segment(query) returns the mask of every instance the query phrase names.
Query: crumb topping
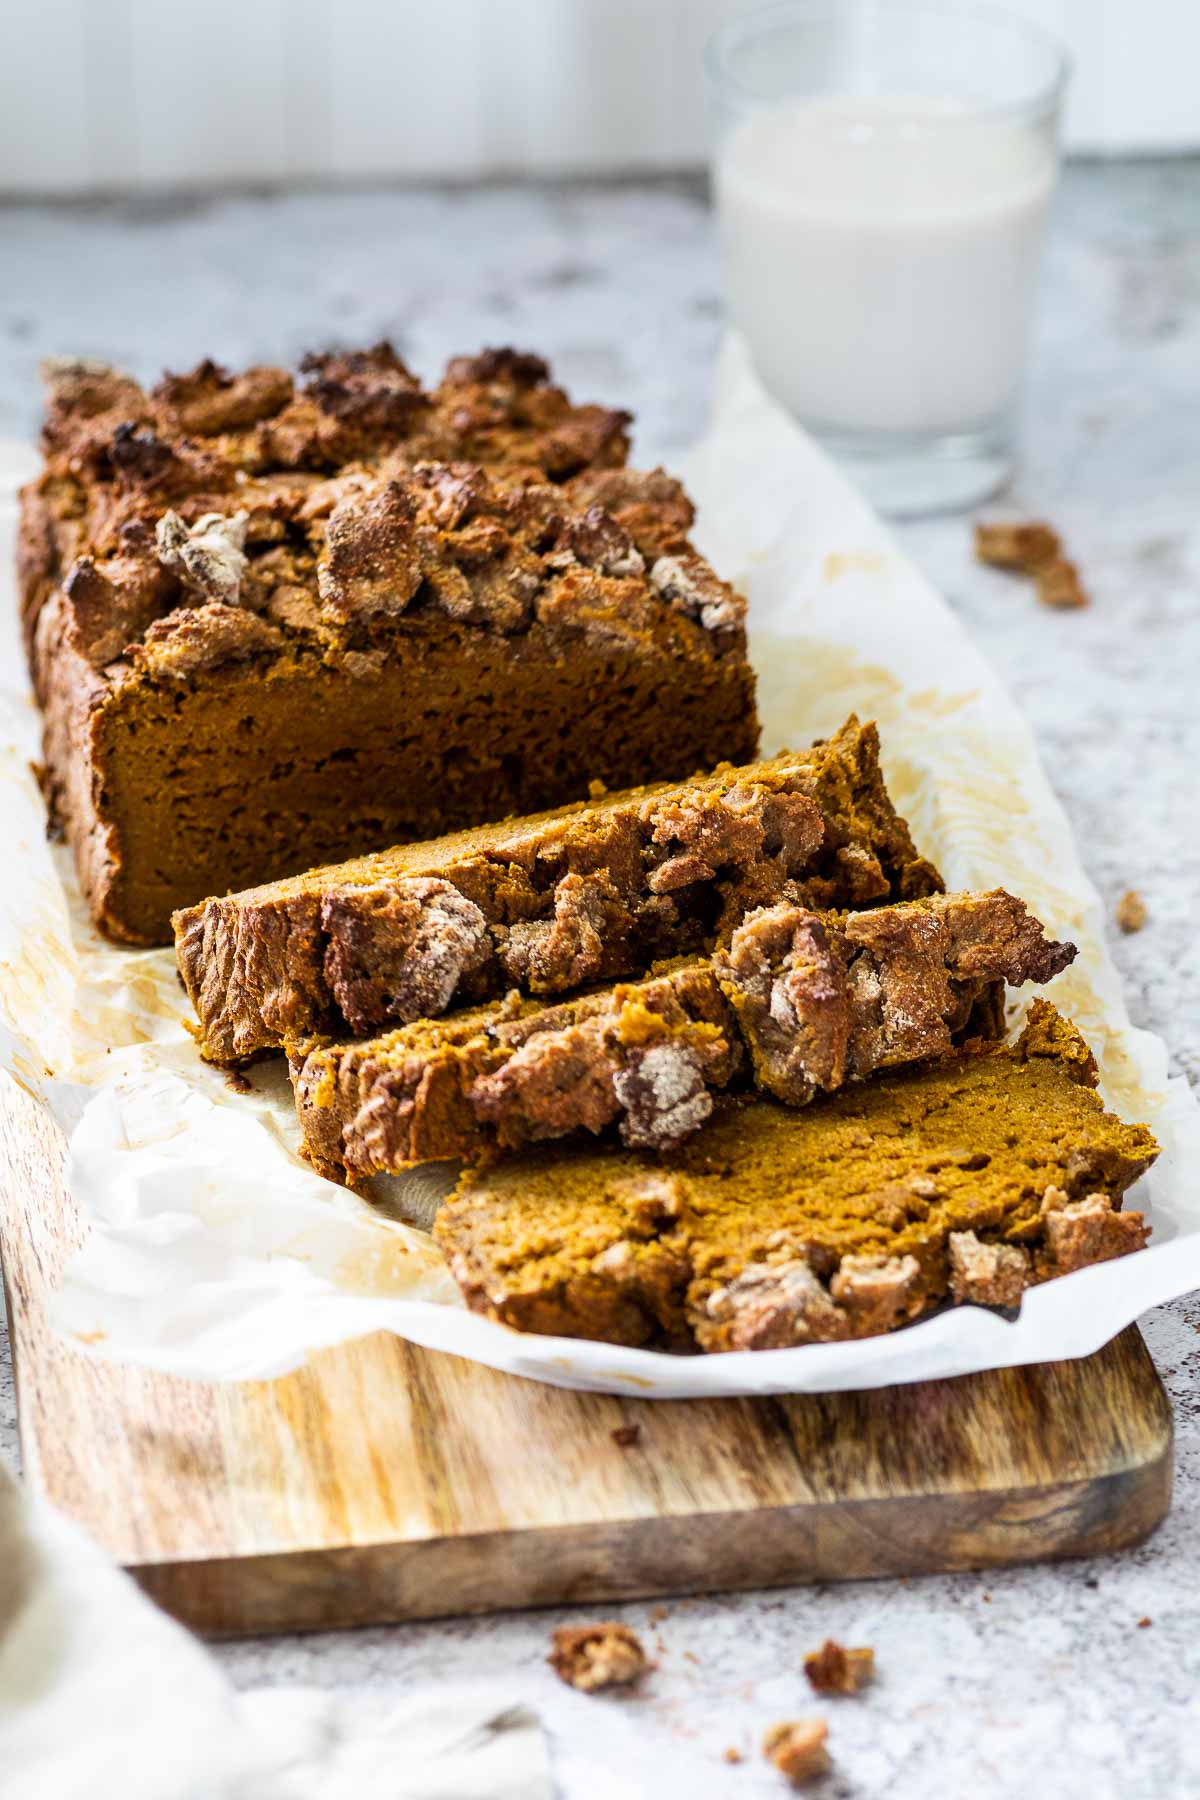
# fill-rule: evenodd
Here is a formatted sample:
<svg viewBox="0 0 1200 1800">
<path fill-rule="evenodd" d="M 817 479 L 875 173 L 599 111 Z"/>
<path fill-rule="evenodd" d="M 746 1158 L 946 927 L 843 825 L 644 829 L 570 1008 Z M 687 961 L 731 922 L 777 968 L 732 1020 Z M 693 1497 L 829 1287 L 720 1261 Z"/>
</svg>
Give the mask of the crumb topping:
<svg viewBox="0 0 1200 1800">
<path fill-rule="evenodd" d="M 488 960 L 492 944 L 483 912 L 448 881 L 433 877 L 415 877 L 356 893 L 353 902 L 336 894 L 327 895 L 321 905 L 320 922 L 328 937 L 325 959 L 326 979 L 340 1009 L 355 1034 L 364 1035 L 393 1017 L 407 1021 L 442 1012 L 463 980 Z"/>
<path fill-rule="evenodd" d="M 707 1319 L 695 1329 L 701 1348 L 716 1347 L 732 1350 L 758 1350 L 840 1340 L 889 1331 L 919 1310 L 919 1265 L 914 1257 L 844 1256 L 828 1287 L 820 1281 L 807 1260 L 787 1238 L 760 1263 L 750 1264 L 726 1286 L 715 1288 L 706 1302 Z"/>
<path fill-rule="evenodd" d="M 1057 557 L 1037 567 L 1035 581 L 1038 600 L 1045 606 L 1062 610 L 1081 609 L 1090 605 L 1090 598 L 1083 585 L 1076 564 L 1062 557 Z"/>
<path fill-rule="evenodd" d="M 185 591 L 202 603 L 216 602 L 228 606 L 238 606 L 242 580 L 249 566 L 245 551 L 248 517 L 244 511 L 228 516 L 215 513 L 204 514 L 190 527 L 175 511 L 168 509 L 156 522 L 155 537 L 158 559 L 165 568 L 179 572 Z"/>
<path fill-rule="evenodd" d="M 627 1051 L 624 1065 L 614 1073 L 613 1090 L 624 1111 L 620 1135 L 629 1147 L 668 1151 L 691 1135 L 712 1112 L 713 1101 L 705 1077 L 704 1061 L 699 1051 L 689 1043 L 669 1041 Z"/>
<path fill-rule="evenodd" d="M 561 1680 L 583 1693 L 594 1693 L 610 1687 L 631 1687 L 640 1682 L 651 1666 L 638 1636 L 631 1628 L 614 1620 L 589 1625 L 560 1627 L 553 1634 L 549 1663 Z"/>
<path fill-rule="evenodd" d="M 989 1306 L 1013 1307 L 1019 1304 L 1022 1294 L 1032 1277 L 1032 1257 L 1021 1245 L 982 1241 L 974 1231 L 952 1232 L 948 1239 L 949 1289 L 953 1300 Z"/>
<path fill-rule="evenodd" d="M 105 364 L 74 358 L 47 365 L 46 472 L 34 486 L 46 511 L 46 544 L 32 616 L 55 579 L 68 594 L 62 627 L 99 670 L 119 661 L 158 616 L 214 602 L 268 613 L 280 631 L 258 649 L 343 659 L 393 641 L 402 615 L 433 611 L 464 624 L 510 635 L 540 627 L 613 639 L 696 630 L 715 656 L 741 644 L 742 603 L 690 549 L 691 504 L 670 476 L 625 470 L 628 414 L 570 403 L 540 358 L 502 349 L 454 360 L 439 387 L 427 393 L 388 343 L 370 349 L 308 356 L 295 383 L 287 371 L 258 367 L 234 374 L 209 360 L 185 374 L 169 374 L 148 392 Z M 166 583 L 139 582 L 158 610 L 113 608 L 101 626 L 95 616 L 103 589 L 92 586 L 90 627 L 81 625 L 69 600 L 73 567 L 85 556 L 113 590 L 129 578 L 130 563 L 165 574 Z M 686 595 L 651 581 L 648 561 L 669 549 L 688 571 Z M 147 679 L 159 664 L 124 658 L 119 674 Z"/>
<path fill-rule="evenodd" d="M 819 1693 L 845 1695 L 857 1693 L 874 1678 L 874 1650 L 868 1647 L 846 1648 L 833 1639 L 826 1639 L 819 1651 L 808 1654 L 804 1660 L 805 1673 L 812 1688 Z"/>
<path fill-rule="evenodd" d="M 1123 933 L 1132 934 L 1141 931 L 1148 921 L 1149 913 L 1145 902 L 1135 889 L 1127 889 L 1116 905 L 1115 916 L 1118 926 Z"/>
<path fill-rule="evenodd" d="M 650 570 L 651 583 L 674 608 L 690 618 L 697 620 L 715 634 L 734 635 L 744 626 L 745 602 L 727 583 L 723 582 L 701 558 L 692 552 L 679 555 L 659 557 Z"/>
<path fill-rule="evenodd" d="M 1039 521 L 1024 522 L 977 522 L 974 531 L 976 554 L 980 561 L 993 566 L 1031 575 L 1059 555 L 1061 546 L 1057 533 L 1046 523 Z"/>
<path fill-rule="evenodd" d="M 827 1749 L 828 1727 L 822 1719 L 812 1718 L 795 1721 L 781 1721 L 770 1728 L 764 1737 L 763 1753 L 794 1787 L 798 1788 L 815 1780 L 828 1771 L 831 1762 Z"/>
<path fill-rule="evenodd" d="M 974 1020 L 985 1026 L 1000 984 L 1045 983 L 1074 960 L 1075 945 L 1050 940 L 1022 902 L 999 888 L 985 893 L 941 895 L 837 918 L 785 901 L 751 911 L 733 931 L 728 949 L 717 952 L 714 967 L 753 1047 L 757 1080 L 770 1092 L 790 1104 L 804 1104 L 815 1094 L 895 1063 L 944 1053 Z"/>
</svg>

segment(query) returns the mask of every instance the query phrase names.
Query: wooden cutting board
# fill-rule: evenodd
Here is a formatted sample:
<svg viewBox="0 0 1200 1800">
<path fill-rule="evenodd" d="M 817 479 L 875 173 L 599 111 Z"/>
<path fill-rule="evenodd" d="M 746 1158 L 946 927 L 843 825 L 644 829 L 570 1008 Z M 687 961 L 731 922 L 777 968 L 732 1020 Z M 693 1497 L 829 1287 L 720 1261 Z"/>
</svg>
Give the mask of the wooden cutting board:
<svg viewBox="0 0 1200 1800">
<path fill-rule="evenodd" d="M 53 1337 L 43 1301 L 81 1227 L 61 1181 L 63 1138 L 41 1109 L 5 1078 L 0 1098 L 0 1224 L 26 1471 L 39 1488 L 105 1546 L 167 1610 L 204 1632 L 230 1634 L 345 1625 L 525 1606 L 1000 1565 L 1115 1550 L 1142 1540 L 1166 1514 L 1172 1488 L 1172 1419 L 1167 1397 L 1139 1334 L 1132 1328 L 1090 1359 L 849 1395 L 752 1400 L 650 1402 L 558 1391 L 379 1335 L 317 1356 L 301 1372 L 271 1383 L 206 1386 L 91 1361 Z M 638 1441 L 622 1448 L 613 1431 L 632 1426 Z"/>
</svg>

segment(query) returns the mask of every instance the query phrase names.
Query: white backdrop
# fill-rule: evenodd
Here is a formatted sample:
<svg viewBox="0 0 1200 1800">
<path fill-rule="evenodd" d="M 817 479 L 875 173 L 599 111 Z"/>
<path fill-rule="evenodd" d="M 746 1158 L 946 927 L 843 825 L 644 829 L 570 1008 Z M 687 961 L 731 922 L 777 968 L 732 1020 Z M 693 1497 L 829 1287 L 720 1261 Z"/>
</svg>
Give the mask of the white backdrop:
<svg viewBox="0 0 1200 1800">
<path fill-rule="evenodd" d="M 744 0 L 320 0 L 0 0 L 0 192 L 33 194 L 208 183 L 675 168 L 699 162 L 704 154 L 700 47 L 714 24 L 747 8 Z M 1009 5 L 1057 32 L 1072 47 L 1078 65 L 1066 126 L 1070 146 L 1103 151 L 1200 148 L 1200 0 L 1008 0 Z"/>
</svg>

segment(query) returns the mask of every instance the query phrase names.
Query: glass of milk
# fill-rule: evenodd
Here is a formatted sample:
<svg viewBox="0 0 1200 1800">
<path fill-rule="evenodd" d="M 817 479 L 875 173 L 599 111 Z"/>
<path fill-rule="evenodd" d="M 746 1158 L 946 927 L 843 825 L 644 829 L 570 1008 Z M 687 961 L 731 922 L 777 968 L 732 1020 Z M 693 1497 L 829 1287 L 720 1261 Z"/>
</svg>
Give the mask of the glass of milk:
<svg viewBox="0 0 1200 1800">
<path fill-rule="evenodd" d="M 1002 12 L 911 0 L 790 0 L 737 18 L 715 34 L 707 50 L 715 187 L 728 307 L 767 389 L 846 464 L 878 506 L 896 516 L 966 506 L 997 490 L 1010 474 L 1041 245 L 1057 164 L 1057 125 L 1068 66 L 1057 44 L 1033 27 Z"/>
</svg>

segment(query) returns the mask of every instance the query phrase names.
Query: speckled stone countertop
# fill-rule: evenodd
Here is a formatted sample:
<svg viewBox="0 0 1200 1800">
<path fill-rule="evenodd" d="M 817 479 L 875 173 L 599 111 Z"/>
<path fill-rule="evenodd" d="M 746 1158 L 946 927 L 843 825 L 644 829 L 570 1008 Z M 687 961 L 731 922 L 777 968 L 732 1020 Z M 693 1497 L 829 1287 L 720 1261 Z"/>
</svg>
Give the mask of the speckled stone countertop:
<svg viewBox="0 0 1200 1800">
<path fill-rule="evenodd" d="M 826 1711 L 837 1770 L 815 1792 L 837 1797 L 1036 1796 L 1162 1800 L 1200 1792 L 1200 1296 L 1158 1310 L 1142 1323 L 1177 1410 L 1179 1480 L 1172 1514 L 1148 1545 L 1120 1557 L 1054 1568 L 723 1597 L 618 1609 L 653 1644 L 660 1668 L 636 1699 L 588 1699 L 565 1690 L 543 1666 L 549 1629 L 570 1615 L 536 1614 L 223 1645 L 216 1652 L 239 1684 L 302 1682 L 400 1694 L 421 1683 L 480 1678 L 535 1705 L 551 1733 L 563 1796 L 780 1794 L 783 1785 L 756 1753 L 763 1729 L 780 1716 Z M 1200 163 L 1081 165 L 1067 170 L 1050 243 L 1016 505 L 1058 525 L 1094 600 L 1085 613 L 1040 610 L 1025 587 L 976 566 L 961 517 L 903 526 L 899 537 L 959 612 L 1026 708 L 1096 884 L 1111 904 L 1130 885 L 1147 901 L 1148 926 L 1115 944 L 1134 1019 L 1164 1036 L 1176 1068 L 1200 1080 Z M 33 431 L 36 361 L 57 350 L 98 354 L 147 376 L 209 353 L 229 362 L 290 359 L 312 346 L 389 336 L 423 374 L 454 352 L 485 342 L 537 346 L 575 393 L 632 405 L 643 441 L 668 455 L 700 430 L 722 317 L 710 219 L 696 183 L 629 186 L 379 192 L 0 211 L 6 270 L 0 297 L 0 434 Z M 811 1705 L 799 1662 L 824 1635 L 875 1646 L 880 1679 L 862 1700 Z M 0 1450 L 17 1460 L 12 1389 L 7 1359 L 0 1360 Z"/>
</svg>

